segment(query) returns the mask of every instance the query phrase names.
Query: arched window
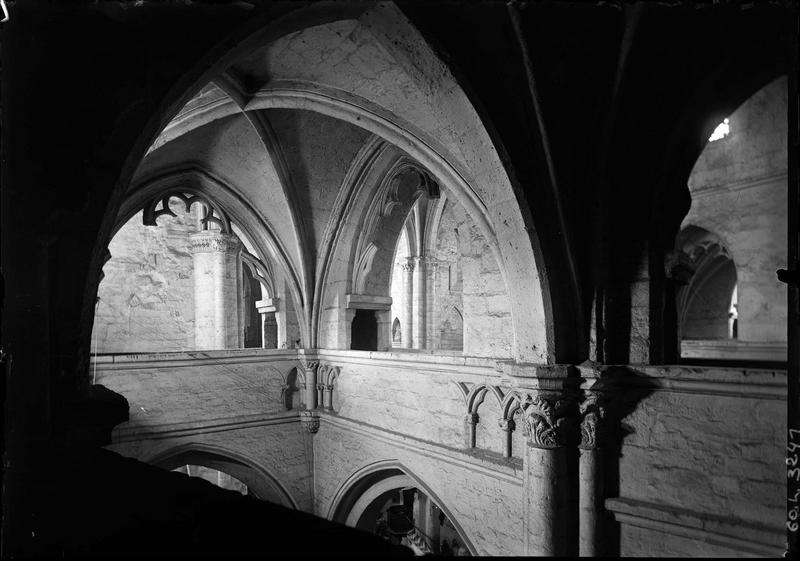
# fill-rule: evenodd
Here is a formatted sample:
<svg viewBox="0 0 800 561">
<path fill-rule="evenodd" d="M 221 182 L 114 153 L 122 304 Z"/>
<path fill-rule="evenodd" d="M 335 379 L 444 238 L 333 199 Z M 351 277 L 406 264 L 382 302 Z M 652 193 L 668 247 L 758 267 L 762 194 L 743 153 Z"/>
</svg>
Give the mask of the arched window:
<svg viewBox="0 0 800 561">
<path fill-rule="evenodd" d="M 367 475 L 352 485 L 339 501 L 333 513 L 333 519 L 359 529 L 376 534 L 391 542 L 409 547 L 418 555 L 471 556 L 470 546 L 456 523 L 449 518 L 447 510 L 410 476 L 400 469 L 391 468 L 378 471 Z"/>
<path fill-rule="evenodd" d="M 392 346 L 399 346 L 401 343 L 401 337 L 402 337 L 400 320 L 396 316 L 393 321 L 392 328 Z"/>
<path fill-rule="evenodd" d="M 731 338 L 729 322 L 732 305 L 732 296 L 737 284 L 737 272 L 733 259 L 719 237 L 707 230 L 694 226 L 686 227 L 678 236 L 678 245 L 684 257 L 684 264 L 690 272 L 688 283 L 678 291 L 678 313 L 681 337 L 683 339 L 717 340 Z"/>
</svg>

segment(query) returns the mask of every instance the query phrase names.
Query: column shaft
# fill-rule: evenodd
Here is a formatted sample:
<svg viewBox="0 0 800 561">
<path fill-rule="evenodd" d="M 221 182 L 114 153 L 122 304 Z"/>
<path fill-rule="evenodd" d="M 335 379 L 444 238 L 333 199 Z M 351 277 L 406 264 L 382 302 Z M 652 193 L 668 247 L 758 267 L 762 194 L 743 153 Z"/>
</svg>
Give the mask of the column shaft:
<svg viewBox="0 0 800 561">
<path fill-rule="evenodd" d="M 413 318 L 413 296 L 414 292 L 413 281 L 413 274 L 415 266 L 413 258 L 409 258 L 406 263 L 402 265 L 404 273 L 404 293 L 405 297 L 403 315 L 403 320 L 401 326 L 401 344 L 402 348 L 412 348 Z"/>
<path fill-rule="evenodd" d="M 527 518 L 526 545 L 527 555 L 544 556 L 565 556 L 568 506 L 567 486 L 569 482 L 566 477 L 567 467 L 567 449 L 563 447 L 548 449 L 535 447 L 529 444 L 527 448 L 527 470 L 526 474 L 527 498 L 526 510 Z"/>
<path fill-rule="evenodd" d="M 190 236 L 190 250 L 193 256 L 195 295 L 195 346 L 199 350 L 239 348 L 240 333 L 239 316 L 239 276 L 238 255 L 242 244 L 235 235 L 214 231 L 202 231 Z"/>
<path fill-rule="evenodd" d="M 413 274 L 413 327 L 412 342 L 413 348 L 418 349 L 426 348 L 426 308 L 425 304 L 426 296 L 426 267 L 425 260 L 421 258 L 416 258 L 415 268 Z"/>
<path fill-rule="evenodd" d="M 317 362 L 308 362 L 303 367 L 305 378 L 305 395 L 306 409 L 311 410 L 315 409 L 317 406 Z"/>
<path fill-rule="evenodd" d="M 600 547 L 601 534 L 601 520 L 599 515 L 602 501 L 602 473 L 601 452 L 596 448 L 580 450 L 579 471 L 579 514 L 580 518 L 579 533 L 579 555 L 583 557 L 592 557 L 601 555 Z"/>
</svg>

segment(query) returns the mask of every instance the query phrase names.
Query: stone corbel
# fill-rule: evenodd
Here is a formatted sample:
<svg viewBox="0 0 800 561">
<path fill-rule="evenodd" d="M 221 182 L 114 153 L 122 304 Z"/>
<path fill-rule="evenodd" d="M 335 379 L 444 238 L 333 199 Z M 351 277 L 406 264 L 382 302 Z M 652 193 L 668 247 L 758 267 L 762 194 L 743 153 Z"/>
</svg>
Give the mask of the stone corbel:
<svg viewBox="0 0 800 561">
<path fill-rule="evenodd" d="M 317 433 L 320 426 L 320 422 L 319 418 L 315 412 L 311 411 L 299 411 L 300 421 L 302 425 L 308 433 L 313 434 Z"/>
</svg>

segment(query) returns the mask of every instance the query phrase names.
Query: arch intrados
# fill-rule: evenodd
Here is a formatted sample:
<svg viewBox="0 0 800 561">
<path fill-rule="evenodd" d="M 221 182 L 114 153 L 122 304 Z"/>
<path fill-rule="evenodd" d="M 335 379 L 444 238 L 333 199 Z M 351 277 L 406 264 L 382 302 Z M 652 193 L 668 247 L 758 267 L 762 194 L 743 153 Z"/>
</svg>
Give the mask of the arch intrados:
<svg viewBox="0 0 800 561">
<path fill-rule="evenodd" d="M 446 152 L 414 127 L 361 97 L 356 103 L 355 96 L 343 91 L 304 82 L 276 82 L 258 92 L 245 108 L 246 111 L 273 108 L 315 111 L 360 127 L 385 140 L 405 152 L 436 178 L 442 190 L 464 207 L 487 241 L 496 262 L 506 288 L 514 300 L 525 301 L 520 295 L 513 295 L 517 288 L 509 285 L 507 270 L 500 249 L 500 245 L 485 206 L 467 180 L 466 175 L 454 158 L 444 157 Z M 517 342 L 521 327 L 522 316 L 530 311 L 511 307 L 515 350 L 519 346 Z M 552 330 L 552 321 L 543 321 L 546 331 Z M 539 287 L 544 298 L 545 292 L 540 282 Z"/>
<path fill-rule="evenodd" d="M 398 475 L 393 475 L 379 481 L 370 487 L 359 497 L 351 508 L 344 523 L 349 526 L 354 527 L 358 527 L 361 520 L 368 508 L 378 499 L 383 495 L 395 490 L 404 488 L 414 486 L 414 482 L 410 477 L 403 473 Z"/>
<path fill-rule="evenodd" d="M 77 380 L 78 387 L 85 387 L 89 382 L 87 378 L 89 342 L 94 322 L 96 297 L 107 247 L 113 236 L 113 230 L 118 218 L 118 212 L 126 197 L 128 189 L 138 167 L 157 138 L 191 98 L 195 96 L 207 83 L 231 66 L 239 57 L 283 36 L 310 26 L 348 19 L 356 19 L 370 4 L 359 2 L 320 2 L 299 8 L 277 17 L 272 10 L 251 18 L 199 57 L 189 70 L 177 78 L 161 99 L 155 101 L 150 116 L 138 134 L 129 140 L 130 149 L 119 171 L 118 178 L 106 203 L 104 217 L 98 232 L 81 309 L 79 346 L 83 356 L 78 358 L 79 376 Z M 298 319 L 305 323 L 304 316 L 298 315 Z M 301 328 L 301 334 L 307 331 Z"/>
<path fill-rule="evenodd" d="M 384 460 L 367 465 L 352 473 L 337 490 L 329 507 L 327 518 L 333 521 L 344 523 L 350 511 L 360 496 L 370 488 L 386 478 L 399 475 L 408 477 L 412 481 L 413 485 L 423 491 L 439 508 L 453 525 L 472 556 L 480 555 L 461 525 L 437 494 L 401 462 L 397 460 Z"/>
<path fill-rule="evenodd" d="M 187 464 L 204 466 L 224 472 L 240 480 L 251 489 L 256 497 L 263 500 L 267 497 L 276 495 L 280 498 L 283 505 L 297 510 L 299 506 L 287 488 L 270 471 L 238 453 L 218 447 L 201 444 L 185 444 L 154 455 L 141 461 L 164 469 L 171 470 Z"/>
<path fill-rule="evenodd" d="M 731 240 L 727 239 L 727 236 L 708 229 L 702 226 L 692 223 L 687 223 L 682 225 L 681 229 L 676 237 L 676 248 L 682 251 L 684 247 L 701 244 L 705 240 L 718 242 L 736 266 L 737 260 L 732 248 Z"/>
<path fill-rule="evenodd" d="M 277 17 L 272 14 L 255 16 L 205 53 L 189 71 L 179 77 L 168 91 L 134 142 L 120 172 L 119 180 L 108 202 L 106 216 L 100 230 L 92 266 L 94 271 L 101 272 L 103 251 L 111 238 L 109 234 L 116 219 L 116 212 L 125 196 L 125 191 L 138 166 L 153 143 L 174 117 L 197 92 L 215 77 L 223 74 L 241 57 L 285 35 L 311 26 L 349 19 L 355 19 L 370 6 L 363 3 L 316 3 Z M 472 212 L 480 229 L 486 234 L 493 231 L 484 206 L 459 170 L 455 160 L 448 162 L 440 155 L 444 151 L 431 148 L 435 143 L 420 141 L 423 153 L 419 159 L 439 180 L 445 190 L 451 183 L 463 187 L 462 204 L 469 211 L 474 207 L 477 212 Z M 554 357 L 553 321 L 549 287 L 546 282 L 538 282 L 543 307 L 545 335 L 543 340 L 546 347 L 543 354 L 548 361 Z M 82 324 L 91 326 L 94 318 L 94 303 L 100 278 L 99 274 L 90 280 L 82 312 Z M 375 121 L 367 119 L 368 130 L 385 128 L 392 132 L 389 138 L 397 138 L 400 143 L 399 148 L 408 145 L 412 154 L 418 151 L 391 120 Z M 509 286 L 506 268 L 494 235 L 486 236 L 511 297 L 517 287 Z M 534 325 L 536 320 L 524 322 L 518 313 L 512 310 L 512 318 L 515 353 L 519 353 L 518 334 L 524 325 Z M 540 267 L 541 259 L 539 244 L 533 237 L 533 260 Z M 82 333 L 82 342 L 89 339 L 91 328 Z M 502 143 L 492 134 L 498 150 L 503 150 Z M 422 139 L 425 135 L 417 130 L 413 138 Z M 252 107 L 266 103 L 262 96 Z M 305 315 L 298 313 L 298 319 L 305 324 Z M 356 125 L 363 118 L 355 112 Z M 308 329 L 300 327 L 304 338 Z M 319 103 L 324 106 L 326 101 L 323 96 Z M 314 103 L 305 108 L 314 110 Z M 324 112 L 332 116 L 335 110 Z M 300 291 L 295 297 L 303 297 Z M 311 333 L 312 340 L 317 333 Z M 365 99 L 362 104 L 369 105 Z"/>
</svg>

